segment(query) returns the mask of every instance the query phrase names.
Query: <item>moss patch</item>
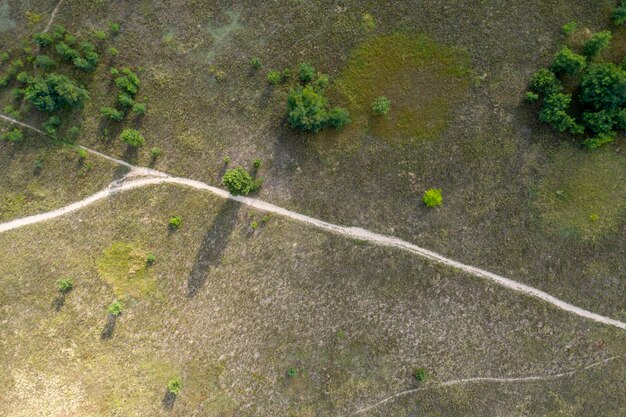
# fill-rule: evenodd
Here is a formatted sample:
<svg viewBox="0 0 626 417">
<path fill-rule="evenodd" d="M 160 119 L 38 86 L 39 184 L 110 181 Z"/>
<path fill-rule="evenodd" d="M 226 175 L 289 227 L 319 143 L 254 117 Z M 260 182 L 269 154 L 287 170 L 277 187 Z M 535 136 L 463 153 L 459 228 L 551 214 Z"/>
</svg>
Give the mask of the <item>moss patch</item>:
<svg viewBox="0 0 626 417">
<path fill-rule="evenodd" d="M 117 297 L 122 297 L 128 295 L 135 297 L 141 297 L 150 293 L 155 289 L 155 281 L 149 275 L 147 269 L 146 252 L 139 247 L 132 244 L 121 242 L 115 242 L 103 251 L 103 256 L 98 260 L 97 265 L 98 271 L 100 275 L 112 288 Z"/>
<path fill-rule="evenodd" d="M 417 139 L 432 139 L 437 137 L 447 126 L 451 119 L 453 110 L 463 97 L 469 86 L 469 61 L 466 53 L 462 50 L 441 45 L 425 36 L 401 33 L 372 37 L 357 48 L 353 53 L 336 84 L 341 92 L 347 99 L 355 124 L 366 128 L 375 135 L 389 142 L 404 143 Z M 391 100 L 391 111 L 383 116 L 374 114 L 371 108 L 372 101 L 378 96 L 385 96 Z"/>
<path fill-rule="evenodd" d="M 565 148 L 556 157 L 540 186 L 537 205 L 541 211 L 543 220 L 547 227 L 556 229 L 557 232 L 568 235 L 575 234 L 584 239 L 591 239 L 610 233 L 618 232 L 626 210 L 626 172 L 624 168 L 626 161 L 624 157 L 609 149 L 590 152 L 584 152 L 570 148 Z"/>
</svg>

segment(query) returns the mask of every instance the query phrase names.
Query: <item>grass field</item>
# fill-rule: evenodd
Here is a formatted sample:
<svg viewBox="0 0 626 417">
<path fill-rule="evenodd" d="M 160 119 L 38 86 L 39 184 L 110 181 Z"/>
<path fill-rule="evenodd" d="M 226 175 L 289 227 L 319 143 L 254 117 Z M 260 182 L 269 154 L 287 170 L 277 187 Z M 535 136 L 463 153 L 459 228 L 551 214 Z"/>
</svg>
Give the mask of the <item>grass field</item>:
<svg viewBox="0 0 626 417">
<path fill-rule="evenodd" d="M 219 186 L 225 169 L 263 161 L 256 175 L 265 179 L 259 198 L 322 220 L 396 236 L 451 258 L 525 283 L 585 309 L 626 321 L 626 149 L 623 136 L 598 151 L 583 150 L 568 135 L 558 135 L 537 120 L 537 109 L 522 101 L 532 72 L 548 65 L 565 38 L 560 27 L 571 20 L 594 32 L 610 27 L 615 37 L 604 57 L 618 63 L 626 50 L 626 29 L 609 26 L 613 0 L 553 0 L 321 1 L 63 0 L 54 21 L 82 38 L 117 21 L 122 30 L 104 43 L 119 50 L 117 57 L 106 55 L 92 74 L 62 69 L 88 87 L 90 98 L 83 109 L 67 113 L 62 133 L 72 125 L 81 126 L 75 142 L 136 164 Z M 469 377 L 544 375 L 578 368 L 624 352 L 624 333 L 593 324 L 475 278 L 431 264 L 407 254 L 329 235 L 193 191 L 173 186 L 158 186 L 126 192 L 61 219 L 0 234 L 0 306 L 7 316 L 0 331 L 7 401 L 0 402 L 0 414 L 21 416 L 40 415 L 345 415 L 416 385 L 410 374 L 414 367 L 427 368 L 432 388 L 397 399 L 364 415 L 546 415 L 622 415 L 624 410 L 623 358 L 561 379 L 506 385 L 484 383 L 441 388 L 437 382 Z M 102 189 L 127 171 L 92 155 L 84 159 L 74 149 L 29 132 L 23 144 L 0 143 L 0 222 L 57 208 Z M 351 111 L 351 125 L 307 135 L 290 129 L 285 116 L 287 92 L 299 83 L 294 76 L 277 85 L 267 84 L 266 71 L 290 69 L 294 74 L 302 61 L 329 75 L 328 101 Z M 0 48 L 18 56 L 23 40 L 46 27 L 57 0 L 0 0 Z M 114 104 L 117 93 L 109 68 L 135 68 L 142 82 L 137 97 L 147 103 L 147 114 L 117 123 L 104 121 L 99 109 Z M 12 97 L 11 86 L 0 90 L 0 110 L 13 105 L 23 121 L 40 127 L 45 118 Z M 141 130 L 147 143 L 133 153 L 117 137 L 126 126 Z M 427 188 L 443 189 L 443 206 L 429 210 L 420 200 Z M 382 94 L 391 100 L 391 110 L 386 116 L 373 116 L 370 101 Z M 174 403 L 165 393 L 168 379 L 181 375 L 184 390 Z M 76 288 L 61 298 L 53 283 L 66 275 L 75 278 Z M 117 320 L 108 319 L 104 309 L 118 297 L 126 308 Z M 180 230 L 167 229 L 167 220 L 178 214 L 184 219 Z M 256 72 L 249 63 L 252 57 L 259 57 L 263 66 Z M 158 259 L 152 266 L 143 262 L 150 253 Z M 158 159 L 150 155 L 152 146 L 163 150 Z"/>
<path fill-rule="evenodd" d="M 2 291 L 0 297 L 7 318 L 2 328 L 3 386 L 7 387 L 3 415 L 157 415 L 168 412 L 163 400 L 168 379 L 179 374 L 184 386 L 171 411 L 176 415 L 345 415 L 394 393 L 417 386 L 410 374 L 417 366 L 428 370 L 427 384 L 468 377 L 542 375 L 575 369 L 607 357 L 624 354 L 624 332 L 593 324 L 477 279 L 426 263 L 400 252 L 359 244 L 273 217 L 255 231 L 249 225 L 264 214 L 193 191 L 167 185 L 127 192 L 61 219 L 0 235 Z M 527 410 L 566 411 L 572 407 L 616 413 L 625 398 L 620 390 L 594 391 L 589 404 L 581 405 L 571 394 L 571 389 L 585 391 L 588 385 L 609 384 L 602 372 L 586 372 L 573 378 L 512 386 L 482 385 L 421 393 L 383 410 L 411 410 L 415 401 L 434 412 L 444 400 L 448 408 L 479 416 L 484 405 L 475 398 L 487 395 L 504 415 L 525 406 L 527 392 L 549 389 L 555 397 Z M 104 309 L 115 299 L 121 300 L 126 308 L 112 325 Z M 75 289 L 61 297 L 54 282 L 62 277 L 73 277 Z M 184 222 L 176 232 L 167 228 L 168 218 L 180 214 Z M 601 367 L 619 372 L 625 365 L 621 359 Z M 148 252 L 157 256 L 152 266 L 144 262 Z M 298 371 L 293 379 L 285 374 L 291 366 Z"/>
</svg>

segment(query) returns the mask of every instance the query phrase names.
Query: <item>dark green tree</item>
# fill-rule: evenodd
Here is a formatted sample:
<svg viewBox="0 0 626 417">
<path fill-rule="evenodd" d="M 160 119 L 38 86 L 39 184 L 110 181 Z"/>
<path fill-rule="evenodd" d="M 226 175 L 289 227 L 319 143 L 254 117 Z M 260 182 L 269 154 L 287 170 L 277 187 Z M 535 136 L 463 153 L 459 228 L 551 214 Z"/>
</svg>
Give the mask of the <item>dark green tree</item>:
<svg viewBox="0 0 626 417">
<path fill-rule="evenodd" d="M 583 54 L 588 57 L 592 57 L 598 53 L 601 50 L 607 47 L 612 39 L 612 35 L 610 31 L 603 31 L 593 34 L 583 45 Z"/>
<path fill-rule="evenodd" d="M 51 113 L 67 107 L 72 108 L 77 108 L 82 107 L 89 96 L 86 90 L 68 77 L 58 74 L 48 74 L 43 76 L 32 77 L 29 81 L 28 85 L 25 89 L 25 98 L 39 110 L 45 112 Z"/>
<path fill-rule="evenodd" d="M 615 110 L 622 106 L 626 103 L 626 71 L 611 63 L 593 64 L 588 70 L 583 77 L 581 84 L 580 98 L 581 102 L 590 104 L 597 109 Z"/>
<path fill-rule="evenodd" d="M 567 47 L 564 47 L 558 51 L 555 57 L 554 61 L 552 65 L 552 70 L 556 73 L 566 73 L 572 75 L 576 74 L 585 68 L 586 64 L 586 60 L 584 56 L 575 53 Z"/>
<path fill-rule="evenodd" d="M 315 133 L 327 125 L 329 115 L 327 110 L 328 104 L 326 98 L 320 93 L 316 92 L 311 86 L 300 87 L 289 93 L 287 102 L 288 120 L 292 127 L 301 130 Z"/>
</svg>

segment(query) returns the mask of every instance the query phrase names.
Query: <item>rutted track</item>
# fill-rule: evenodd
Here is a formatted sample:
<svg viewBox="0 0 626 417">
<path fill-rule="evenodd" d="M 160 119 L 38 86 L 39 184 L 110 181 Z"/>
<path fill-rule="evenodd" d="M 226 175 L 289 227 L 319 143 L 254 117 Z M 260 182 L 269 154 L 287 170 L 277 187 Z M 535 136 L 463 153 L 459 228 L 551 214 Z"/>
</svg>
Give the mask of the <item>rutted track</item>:
<svg viewBox="0 0 626 417">
<path fill-rule="evenodd" d="M 491 281 L 506 288 L 534 297 L 549 303 L 558 308 L 573 314 L 604 324 L 626 330 L 626 323 L 597 314 L 568 303 L 538 289 L 473 266 L 464 264 L 395 237 L 383 235 L 360 228 L 343 226 L 330 223 L 289 210 L 254 198 L 239 196 L 234 196 L 224 190 L 196 180 L 178 177 L 174 177 L 162 172 L 146 168 L 136 167 L 126 162 L 111 157 L 85 147 L 81 147 L 88 152 L 115 162 L 132 169 L 127 177 L 147 174 L 147 178 L 126 181 L 125 178 L 114 182 L 108 188 L 82 200 L 59 209 L 49 212 L 14 220 L 0 225 L 0 233 L 28 225 L 52 219 L 80 209 L 118 192 L 146 186 L 167 183 L 182 185 L 201 190 L 208 191 L 220 197 L 237 201 L 260 210 L 276 214 L 354 239 L 360 240 L 383 246 L 398 248 L 415 254 L 425 258 Z M 40 133 L 44 132 L 25 124 L 14 120 L 4 115 L 0 115 L 1 119 L 32 129 Z"/>
</svg>

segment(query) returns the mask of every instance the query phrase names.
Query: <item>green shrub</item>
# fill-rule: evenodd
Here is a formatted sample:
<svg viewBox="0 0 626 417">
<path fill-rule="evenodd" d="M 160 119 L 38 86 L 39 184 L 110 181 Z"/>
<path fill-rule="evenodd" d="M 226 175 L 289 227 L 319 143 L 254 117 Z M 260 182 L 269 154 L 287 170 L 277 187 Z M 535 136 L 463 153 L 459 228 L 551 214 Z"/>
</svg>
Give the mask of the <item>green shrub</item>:
<svg viewBox="0 0 626 417">
<path fill-rule="evenodd" d="M 374 29 L 376 26 L 374 19 L 372 15 L 368 13 L 366 13 L 362 15 L 361 22 L 362 27 L 368 32 Z"/>
<path fill-rule="evenodd" d="M 135 104 L 135 102 L 131 96 L 129 94 L 125 93 L 120 93 L 118 96 L 118 102 L 121 106 L 126 107 L 132 108 Z"/>
<path fill-rule="evenodd" d="M 584 103 L 589 103 L 597 109 L 616 109 L 626 103 L 626 71 L 611 63 L 593 64 L 584 75 L 581 84 L 580 100 Z"/>
<path fill-rule="evenodd" d="M 266 76 L 268 83 L 269 83 L 274 85 L 280 83 L 282 79 L 280 71 L 272 70 L 267 73 L 267 78 Z"/>
<path fill-rule="evenodd" d="M 594 137 L 588 138 L 583 141 L 583 146 L 588 149 L 596 149 L 607 143 L 613 142 L 615 138 L 615 135 L 612 131 L 608 133 L 600 133 Z"/>
<path fill-rule="evenodd" d="M 31 77 L 24 71 L 21 72 L 16 75 L 16 79 L 19 83 L 23 84 L 27 84 L 31 79 Z"/>
<path fill-rule="evenodd" d="M 583 54 L 588 57 L 592 57 L 598 53 L 601 50 L 605 48 L 609 45 L 612 36 L 610 31 L 603 31 L 593 34 L 583 45 Z"/>
<path fill-rule="evenodd" d="M 434 207 L 438 206 L 442 204 L 442 194 L 441 189 L 437 189 L 431 188 L 426 191 L 423 196 L 422 200 L 427 207 Z"/>
<path fill-rule="evenodd" d="M 543 122 L 548 123 L 557 131 L 562 133 L 566 130 L 570 130 L 573 133 L 582 133 L 583 129 L 567 112 L 572 99 L 571 95 L 562 93 L 556 93 L 545 98 L 539 113 L 539 119 Z"/>
<path fill-rule="evenodd" d="M 41 159 L 36 159 L 33 165 L 35 170 L 42 170 L 43 168 L 43 160 Z"/>
<path fill-rule="evenodd" d="M 562 91 L 563 87 L 560 81 L 558 80 L 553 72 L 545 68 L 541 69 L 534 73 L 531 79 L 530 86 L 531 90 L 541 95 L 547 96 L 551 94 L 558 93 Z"/>
<path fill-rule="evenodd" d="M 287 80 L 291 78 L 292 77 L 292 73 L 290 69 L 288 68 L 284 68 L 282 72 L 282 76 L 283 80 Z"/>
<path fill-rule="evenodd" d="M 109 70 L 109 72 L 112 76 L 117 77 L 119 74 L 119 70 L 115 68 L 111 67 Z"/>
<path fill-rule="evenodd" d="M 262 63 L 260 59 L 257 57 L 253 57 L 250 62 L 251 65 L 253 69 L 258 70 L 262 67 Z"/>
<path fill-rule="evenodd" d="M 2 64 L 8 61 L 10 58 L 9 54 L 7 52 L 4 52 L 0 53 L 0 64 Z"/>
<path fill-rule="evenodd" d="M 123 305 L 120 301 L 116 300 L 108 306 L 107 311 L 110 314 L 114 317 L 118 317 L 123 311 Z"/>
<path fill-rule="evenodd" d="M 46 55 L 38 55 L 35 59 L 35 65 L 36 65 L 44 70 L 49 70 L 55 67 L 56 65 L 55 61 L 53 59 Z"/>
<path fill-rule="evenodd" d="M 555 131 L 562 133 L 569 129 L 572 133 L 582 133 L 581 128 L 571 116 L 567 112 L 572 101 L 572 96 L 569 94 L 557 93 L 559 94 L 552 94 L 545 98 L 541 106 L 541 110 L 539 112 L 539 120 L 545 123 L 549 123 Z"/>
<path fill-rule="evenodd" d="M 21 88 L 15 88 L 12 90 L 12 94 L 15 100 L 21 100 L 25 95 L 25 90 Z"/>
<path fill-rule="evenodd" d="M 614 121 L 618 128 L 626 131 L 626 109 L 622 109 L 620 110 L 615 112 L 614 115 Z"/>
<path fill-rule="evenodd" d="M 106 40 L 107 38 L 107 33 L 101 30 L 97 30 L 95 31 L 94 32 L 94 36 L 97 40 L 102 41 Z"/>
<path fill-rule="evenodd" d="M 423 368 L 417 368 L 416 370 L 415 368 L 413 375 L 415 379 L 418 383 L 422 383 L 426 381 L 427 377 L 427 373 L 425 369 Z"/>
<path fill-rule="evenodd" d="M 342 127 L 350 123 L 351 121 L 349 113 L 347 110 L 339 107 L 335 107 L 329 112 L 328 125 L 333 127 L 337 129 Z"/>
<path fill-rule="evenodd" d="M 118 34 L 120 31 L 120 25 L 117 23 L 112 22 L 110 23 L 109 24 L 109 28 L 110 32 L 114 35 Z"/>
<path fill-rule="evenodd" d="M 225 156 L 223 159 L 224 164 L 226 164 L 226 165 L 230 163 L 231 159 L 229 156 Z"/>
<path fill-rule="evenodd" d="M 59 42 L 56 46 L 56 50 L 59 55 L 65 60 L 68 61 L 74 61 L 75 59 L 80 57 L 80 53 L 75 49 L 68 45 L 64 42 Z"/>
<path fill-rule="evenodd" d="M 3 108 L 3 112 L 11 117 L 15 119 L 19 119 L 20 118 L 20 114 L 18 110 L 13 107 L 15 106 L 9 105 L 8 105 Z"/>
<path fill-rule="evenodd" d="M 83 160 L 87 158 L 88 157 L 88 153 L 85 149 L 78 147 L 76 149 L 78 156 L 79 154 L 79 159 Z"/>
<path fill-rule="evenodd" d="M 260 158 L 256 158 L 253 162 L 253 167 L 258 169 L 259 168 L 260 168 L 262 163 Z"/>
<path fill-rule="evenodd" d="M 59 116 L 54 115 L 49 118 L 43 125 L 44 130 L 49 134 L 53 136 L 55 136 L 57 131 L 57 128 L 60 126 L 61 122 Z"/>
<path fill-rule="evenodd" d="M 613 128 L 614 124 L 613 114 L 606 110 L 602 110 L 597 112 L 587 112 L 583 113 L 582 119 L 586 127 L 587 127 L 592 131 L 596 133 L 606 133 L 610 132 Z"/>
<path fill-rule="evenodd" d="M 299 67 L 299 77 L 301 81 L 305 82 L 309 82 L 313 79 L 315 75 L 315 71 L 314 67 L 310 64 L 306 63 L 301 63 Z"/>
<path fill-rule="evenodd" d="M 35 33 L 33 36 L 33 40 L 36 45 L 40 47 L 46 47 L 50 45 L 53 41 L 53 38 L 51 34 L 42 32 L 40 33 Z"/>
<path fill-rule="evenodd" d="M 67 45 L 72 46 L 76 44 L 77 40 L 76 36 L 72 35 L 73 34 L 66 33 L 63 38 L 64 41 Z"/>
<path fill-rule="evenodd" d="M 182 388 L 182 383 L 179 377 L 177 377 L 168 381 L 167 388 L 169 393 L 173 395 L 178 395 L 180 392 Z"/>
<path fill-rule="evenodd" d="M 119 53 L 118 49 L 114 47 L 109 47 L 108 49 L 108 53 L 112 56 L 114 57 L 118 55 Z"/>
<path fill-rule="evenodd" d="M 581 55 L 576 54 L 572 50 L 567 47 L 562 47 L 557 53 L 555 57 L 554 61 L 552 65 L 552 70 L 556 73 L 560 73 L 562 72 L 567 74 L 574 75 L 581 71 L 585 68 L 586 64 L 586 59 Z"/>
<path fill-rule="evenodd" d="M 233 195 L 247 195 L 252 192 L 256 192 L 260 187 L 259 181 L 253 179 L 249 173 L 242 167 L 238 167 L 233 169 L 228 169 L 222 179 L 223 184 L 228 188 L 229 192 Z"/>
<path fill-rule="evenodd" d="M 130 96 L 134 97 L 137 92 L 140 85 L 140 81 L 137 75 L 133 71 L 128 68 L 124 68 L 121 72 L 125 75 L 115 79 L 115 83 L 118 88 L 124 92 L 128 93 Z"/>
<path fill-rule="evenodd" d="M 54 40 L 61 40 L 66 32 L 65 28 L 61 25 L 56 25 L 53 27 L 52 34 Z"/>
<path fill-rule="evenodd" d="M 154 264 L 156 260 L 156 256 L 153 254 L 149 254 L 146 258 L 146 262 L 149 266 L 150 265 Z"/>
<path fill-rule="evenodd" d="M 319 91 L 323 90 L 329 85 L 330 81 L 328 75 L 323 74 L 319 74 L 318 77 L 313 84 L 314 88 Z"/>
<path fill-rule="evenodd" d="M 154 159 L 155 158 L 159 157 L 162 153 L 162 152 L 161 148 L 157 147 L 153 147 L 152 149 L 151 147 L 151 155 Z"/>
<path fill-rule="evenodd" d="M 539 98 L 539 96 L 537 93 L 530 91 L 526 91 L 524 97 L 525 101 L 527 101 L 528 103 L 532 103 L 536 102 Z"/>
<path fill-rule="evenodd" d="M 617 25 L 621 25 L 625 23 L 626 23 L 626 0 L 621 0 L 621 3 L 613 10 L 612 14 L 612 18 L 615 24 Z"/>
<path fill-rule="evenodd" d="M 378 97 L 373 101 L 371 106 L 374 113 L 378 115 L 382 115 L 386 114 L 390 111 L 391 105 L 391 103 L 389 99 L 388 100 L 385 96 L 382 96 Z"/>
<path fill-rule="evenodd" d="M 114 108 L 104 106 L 99 109 L 104 117 L 110 120 L 117 121 L 122 121 L 124 117 L 124 114 L 120 111 Z"/>
<path fill-rule="evenodd" d="M 58 289 L 61 293 L 67 293 L 72 290 L 73 286 L 74 286 L 73 281 L 71 278 L 63 278 L 55 282 Z"/>
<path fill-rule="evenodd" d="M 122 141 L 132 147 L 138 147 L 143 145 L 145 141 L 144 137 L 137 130 L 131 129 L 124 129 L 121 134 L 120 137 Z"/>
<path fill-rule="evenodd" d="M 576 31 L 577 27 L 577 23 L 576 21 L 572 21 L 567 23 L 562 26 L 562 32 L 567 36 L 571 35 L 572 33 Z"/>
<path fill-rule="evenodd" d="M 296 368 L 292 367 L 291 367 L 287 369 L 287 376 L 291 378 L 295 378 L 297 376 L 297 372 Z"/>
<path fill-rule="evenodd" d="M 311 132 L 316 132 L 326 126 L 328 121 L 328 106 L 326 98 L 320 93 L 316 92 L 312 87 L 307 86 L 293 90 L 289 93 L 287 102 L 288 114 L 288 121 L 293 128 Z"/>
<path fill-rule="evenodd" d="M 91 69 L 91 65 L 89 63 L 86 59 L 80 57 L 76 57 L 73 61 L 73 65 L 77 68 L 82 70 L 87 71 Z"/>
<path fill-rule="evenodd" d="M 49 74 L 42 76 L 38 76 L 31 79 L 25 90 L 25 98 L 39 110 L 45 112 L 52 112 L 60 110 L 67 107 L 74 108 L 82 107 L 89 96 L 87 92 L 83 87 L 76 84 L 76 82 L 63 75 L 57 74 Z"/>
<path fill-rule="evenodd" d="M 168 223 L 171 229 L 177 229 L 181 226 L 182 222 L 182 217 L 177 215 L 170 218 Z"/>
<path fill-rule="evenodd" d="M 22 130 L 18 128 L 14 128 L 4 133 L 0 136 L 0 137 L 3 141 L 14 142 L 14 143 L 21 142 L 23 139 L 24 135 Z"/>
<path fill-rule="evenodd" d="M 143 103 L 134 103 L 132 107 L 132 111 L 136 114 L 140 116 L 142 116 L 145 114 L 146 110 L 146 105 Z"/>
</svg>

